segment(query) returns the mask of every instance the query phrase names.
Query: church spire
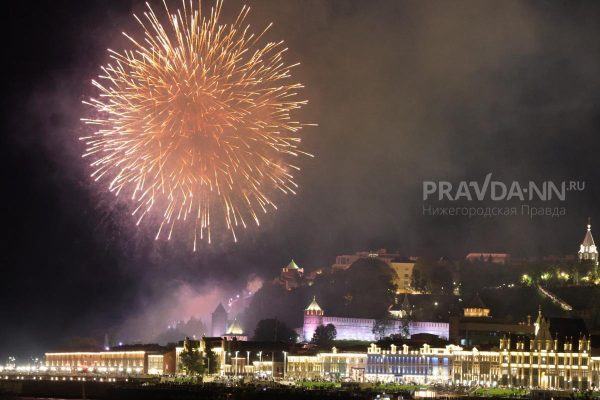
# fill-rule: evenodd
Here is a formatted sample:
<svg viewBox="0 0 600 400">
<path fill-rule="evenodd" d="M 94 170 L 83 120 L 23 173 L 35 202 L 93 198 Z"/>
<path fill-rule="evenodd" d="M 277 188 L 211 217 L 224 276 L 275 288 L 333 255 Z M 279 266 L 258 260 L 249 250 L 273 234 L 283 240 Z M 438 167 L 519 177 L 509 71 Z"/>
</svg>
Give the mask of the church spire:
<svg viewBox="0 0 600 400">
<path fill-rule="evenodd" d="M 588 216 L 587 230 L 582 243 L 579 250 L 578 255 L 579 260 L 582 261 L 590 260 L 594 262 L 598 266 L 598 251 L 593 238 L 591 230 L 591 222 Z"/>
</svg>

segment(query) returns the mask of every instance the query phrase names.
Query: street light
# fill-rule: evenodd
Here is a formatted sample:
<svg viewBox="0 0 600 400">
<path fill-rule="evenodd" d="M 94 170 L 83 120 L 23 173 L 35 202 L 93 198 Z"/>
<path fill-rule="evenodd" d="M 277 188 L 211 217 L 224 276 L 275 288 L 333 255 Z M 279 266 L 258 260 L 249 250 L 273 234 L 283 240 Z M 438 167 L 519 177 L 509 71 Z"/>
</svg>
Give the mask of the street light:
<svg viewBox="0 0 600 400">
<path fill-rule="evenodd" d="M 272 368 L 271 373 L 272 373 L 271 377 L 274 381 L 275 376 L 275 372 L 274 355 L 274 351 L 272 351 Z"/>
<path fill-rule="evenodd" d="M 259 360 L 259 372 L 262 373 L 262 350 L 258 352 L 260 362 Z"/>
</svg>

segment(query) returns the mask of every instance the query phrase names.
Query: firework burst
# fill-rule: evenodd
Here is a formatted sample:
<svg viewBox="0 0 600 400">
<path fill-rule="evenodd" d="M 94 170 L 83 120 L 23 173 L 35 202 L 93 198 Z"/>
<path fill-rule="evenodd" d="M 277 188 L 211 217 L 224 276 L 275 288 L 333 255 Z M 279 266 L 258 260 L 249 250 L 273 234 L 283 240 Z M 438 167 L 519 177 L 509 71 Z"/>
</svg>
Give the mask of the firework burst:
<svg viewBox="0 0 600 400">
<path fill-rule="evenodd" d="M 222 4 L 219 0 L 207 16 L 202 15 L 201 4 L 185 3 L 173 13 L 164 2 L 166 23 L 162 23 L 149 4 L 143 18 L 134 16 L 143 29 L 143 38 L 135 38 L 123 32 L 132 48 L 118 53 L 109 49 L 110 63 L 102 67 L 102 74 L 91 83 L 99 90 L 99 96 L 83 102 L 93 108 L 94 116 L 82 120 L 95 127 L 93 134 L 81 138 L 87 147 L 83 156 L 92 158 L 93 179 L 107 181 L 111 192 L 131 197 L 135 205 L 132 211 L 139 225 L 149 213 L 158 218 L 156 239 L 164 235 L 170 239 L 174 229 L 185 226 L 193 231 L 193 247 L 195 251 L 198 239 L 211 239 L 211 219 L 227 229 L 236 241 L 236 230 L 252 222 L 259 225 L 259 215 L 276 208 L 274 201 L 275 193 L 295 194 L 297 185 L 292 174 L 300 169 L 290 161 L 300 155 L 310 155 L 301 150 L 299 131 L 306 125 L 293 120 L 292 114 L 307 102 L 297 98 L 301 83 L 290 83 L 292 66 L 285 63 L 283 42 L 259 43 L 270 26 L 258 35 L 252 33 L 245 21 L 250 8 L 244 6 L 233 24 L 219 24 Z"/>
</svg>

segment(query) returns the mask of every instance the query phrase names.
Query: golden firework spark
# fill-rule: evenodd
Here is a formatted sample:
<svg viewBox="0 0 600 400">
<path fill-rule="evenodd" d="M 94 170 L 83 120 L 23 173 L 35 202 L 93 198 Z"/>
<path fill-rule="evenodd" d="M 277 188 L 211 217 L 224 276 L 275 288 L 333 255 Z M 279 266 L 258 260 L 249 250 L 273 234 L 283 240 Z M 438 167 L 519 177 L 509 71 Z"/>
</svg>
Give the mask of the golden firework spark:
<svg viewBox="0 0 600 400">
<path fill-rule="evenodd" d="M 164 234 L 170 239 L 175 227 L 190 224 L 193 228 L 193 247 L 196 251 L 197 239 L 211 238 L 211 219 L 216 211 L 222 213 L 224 224 L 236 240 L 236 227 L 246 227 L 249 220 L 259 224 L 258 214 L 277 208 L 272 199 L 274 193 L 295 194 L 297 186 L 292 173 L 300 169 L 289 160 L 300 155 L 311 155 L 299 149 L 300 141 L 299 132 L 305 125 L 292 119 L 292 113 L 307 102 L 297 99 L 297 90 L 303 87 L 300 83 L 290 83 L 292 65 L 283 62 L 283 42 L 259 43 L 271 24 L 259 35 L 252 34 L 245 22 L 250 7 L 244 6 L 233 24 L 218 24 L 223 2 L 218 0 L 208 16 L 202 15 L 200 2 L 193 4 L 191 0 L 172 13 L 164 2 L 168 23 L 162 24 L 149 4 L 143 18 L 135 17 L 145 32 L 142 39 L 137 39 L 124 33 L 133 48 L 120 52 L 108 50 L 112 62 L 102 67 L 103 73 L 91 83 L 99 90 L 99 96 L 83 102 L 93 108 L 95 117 L 82 120 L 95 127 L 95 133 L 81 138 L 86 144 L 85 157 L 92 157 L 93 179 L 108 179 L 110 192 L 128 194 L 136 203 L 133 212 L 139 224 L 148 213 L 158 213 L 159 221 L 156 238 Z"/>
</svg>

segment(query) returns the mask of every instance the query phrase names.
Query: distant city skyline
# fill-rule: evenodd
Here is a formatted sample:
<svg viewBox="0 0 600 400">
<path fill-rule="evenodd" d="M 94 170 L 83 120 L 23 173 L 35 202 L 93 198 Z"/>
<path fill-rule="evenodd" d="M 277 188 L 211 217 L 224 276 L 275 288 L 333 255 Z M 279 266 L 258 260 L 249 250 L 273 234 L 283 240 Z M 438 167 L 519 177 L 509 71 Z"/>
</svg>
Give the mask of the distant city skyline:
<svg viewBox="0 0 600 400">
<path fill-rule="evenodd" d="M 120 50 L 130 45 L 120 32 L 137 30 L 132 14 L 145 11 L 144 0 L 115 0 L 80 2 L 60 1 L 13 4 L 1 28 L 7 40 L 3 77 L 2 146 L 2 217 L 0 319 L 9 329 L 0 329 L 0 356 L 37 354 L 68 341 L 102 337 L 110 331 L 160 333 L 175 320 L 211 313 L 218 302 L 275 278 L 292 259 L 307 273 L 334 264 L 336 256 L 383 248 L 403 256 L 462 259 L 469 253 L 508 253 L 512 258 L 577 255 L 589 216 L 593 230 L 600 227 L 600 169 L 595 165 L 600 138 L 600 75 L 600 4 L 594 1 L 533 3 L 520 1 L 451 3 L 443 2 L 292 0 L 276 2 L 252 1 L 248 22 L 255 28 L 274 23 L 264 40 L 285 40 L 285 62 L 300 64 L 293 76 L 307 85 L 304 93 L 310 101 L 298 114 L 299 120 L 319 124 L 306 132 L 302 147 L 316 158 L 298 161 L 297 194 L 278 201 L 278 210 L 260 217 L 261 224 L 239 232 L 238 242 L 218 236 L 211 245 L 200 244 L 195 253 L 181 240 L 154 239 L 157 230 L 137 225 L 129 208 L 114 200 L 114 195 L 90 179 L 89 161 L 81 158 L 84 108 L 81 101 L 97 95 L 90 83 L 108 61 L 106 48 Z M 585 182 L 584 190 L 567 192 L 566 199 L 527 203 L 531 207 L 565 208 L 565 215 L 512 215 L 476 216 L 424 215 L 423 182 L 483 182 L 490 173 L 497 182 Z M 507 207 L 522 207 L 522 201 L 462 201 L 433 202 L 438 207 Z M 245 2 L 239 0 L 224 0 L 223 20 L 231 22 Z M 154 10 L 163 9 L 161 0 L 149 1 Z"/>
</svg>

